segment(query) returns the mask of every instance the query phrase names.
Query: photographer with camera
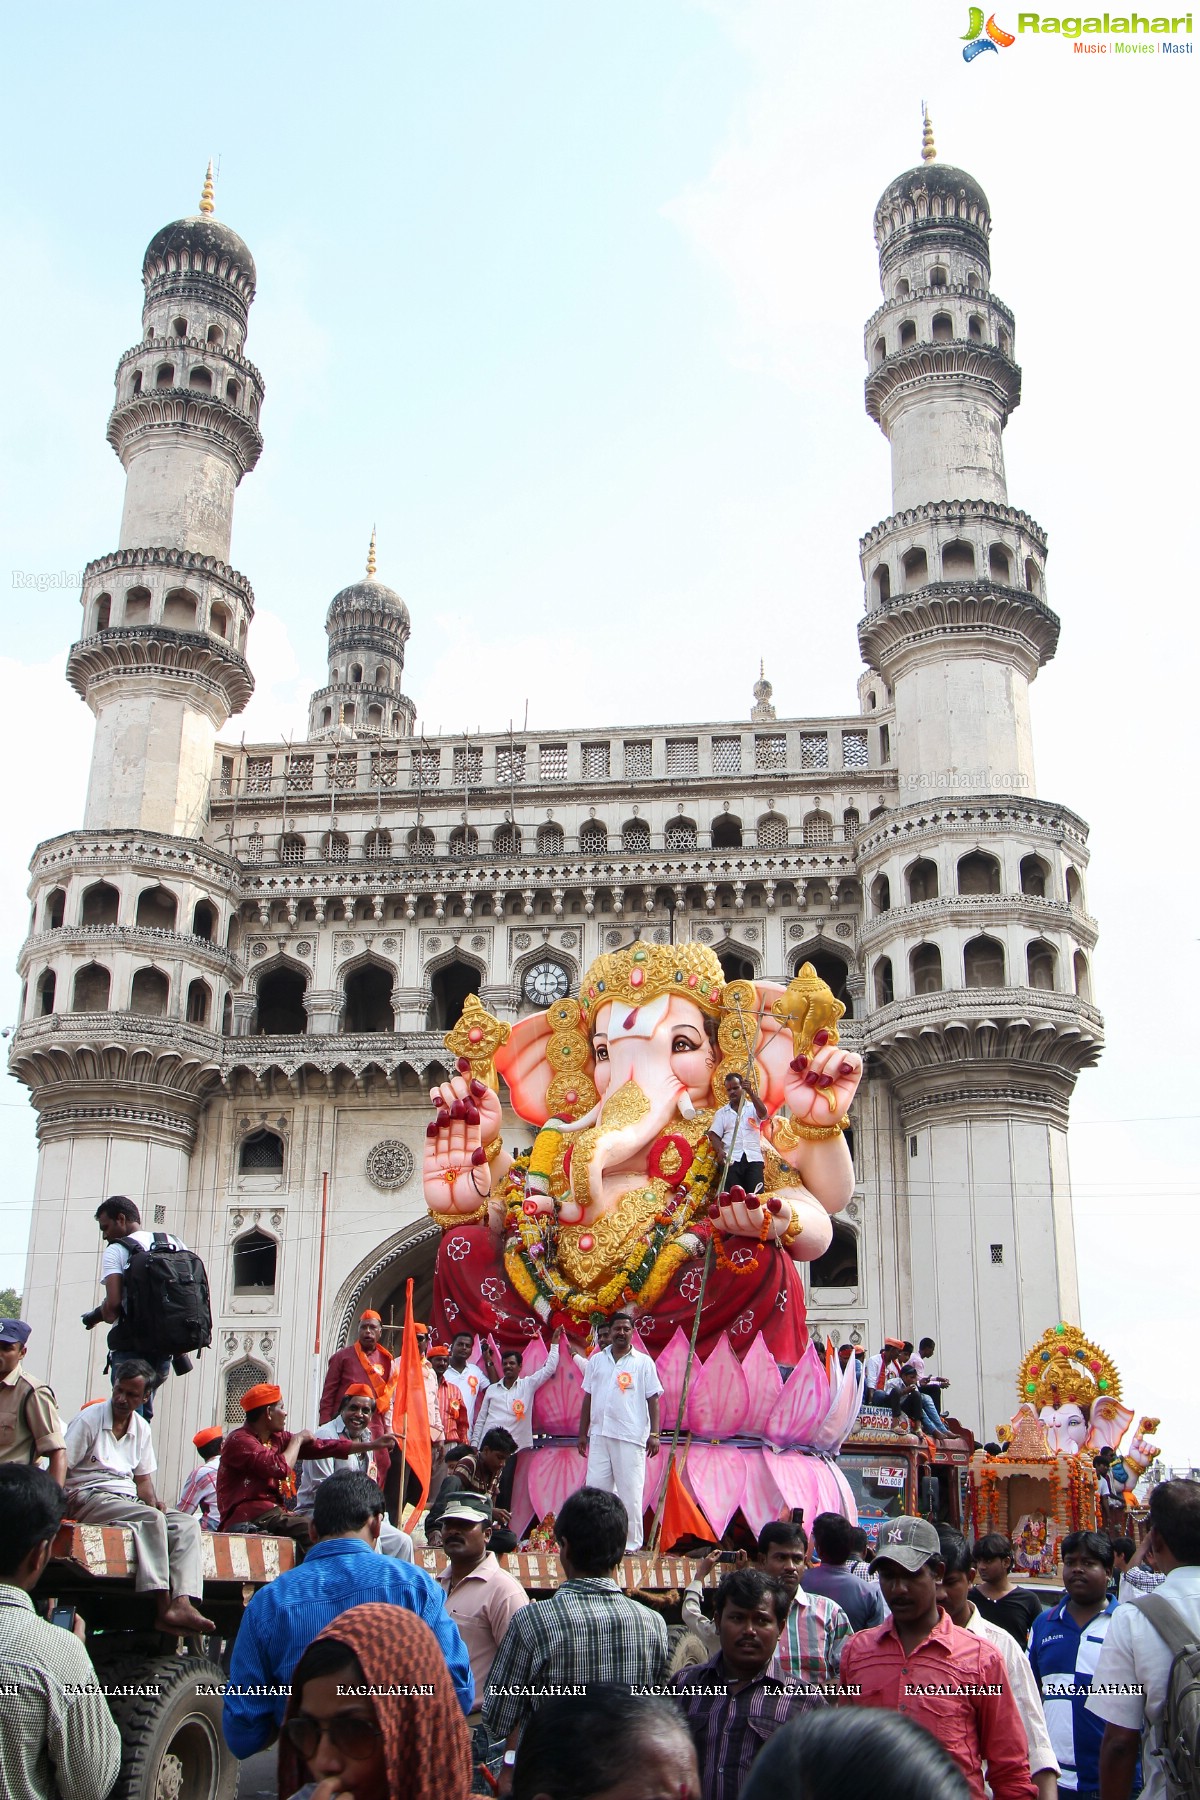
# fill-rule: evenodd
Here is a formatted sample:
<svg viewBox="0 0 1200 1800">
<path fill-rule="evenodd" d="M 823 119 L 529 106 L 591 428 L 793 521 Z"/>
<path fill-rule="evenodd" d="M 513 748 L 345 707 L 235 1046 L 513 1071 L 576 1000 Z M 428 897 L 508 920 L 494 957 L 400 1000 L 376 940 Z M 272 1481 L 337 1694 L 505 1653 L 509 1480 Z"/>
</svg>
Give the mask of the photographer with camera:
<svg viewBox="0 0 1200 1800">
<path fill-rule="evenodd" d="M 147 1381 L 141 1415 L 148 1420 L 153 1416 L 153 1395 L 172 1370 L 182 1377 L 194 1367 L 187 1351 L 206 1347 L 212 1341 L 207 1279 L 203 1265 L 174 1234 L 142 1230 L 139 1208 L 126 1196 L 116 1195 L 103 1200 L 95 1215 L 105 1246 L 100 1267 L 105 1299 L 81 1320 L 88 1331 L 103 1323 L 108 1323 L 109 1364 L 132 1357 L 152 1366 L 155 1379 Z"/>
</svg>

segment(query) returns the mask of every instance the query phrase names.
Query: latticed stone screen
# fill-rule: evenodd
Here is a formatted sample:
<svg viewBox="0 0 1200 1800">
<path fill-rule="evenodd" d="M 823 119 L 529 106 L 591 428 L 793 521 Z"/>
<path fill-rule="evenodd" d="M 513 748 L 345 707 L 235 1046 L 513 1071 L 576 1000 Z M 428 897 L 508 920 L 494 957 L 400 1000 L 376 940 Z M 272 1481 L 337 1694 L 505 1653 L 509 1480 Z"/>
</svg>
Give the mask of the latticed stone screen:
<svg viewBox="0 0 1200 1800">
<path fill-rule="evenodd" d="M 449 844 L 450 854 L 458 858 L 465 858 L 475 855 L 478 849 L 478 835 L 474 828 L 462 827 L 451 833 Z"/>
<path fill-rule="evenodd" d="M 861 818 L 859 813 L 856 809 L 850 808 L 845 811 L 843 817 L 843 829 L 845 838 L 850 841 L 859 831 L 861 824 Z"/>
<path fill-rule="evenodd" d="M 757 828 L 757 844 L 759 848 L 768 849 L 784 848 L 788 841 L 788 826 L 786 820 L 778 815 L 769 815 L 760 821 Z"/>
<path fill-rule="evenodd" d="M 539 778 L 544 781 L 556 781 L 565 780 L 567 776 L 567 745 L 542 745 L 539 751 Z"/>
<path fill-rule="evenodd" d="M 413 750 L 412 757 L 411 779 L 414 786 L 437 786 L 440 782 L 440 752 L 433 750 Z"/>
<path fill-rule="evenodd" d="M 808 815 L 804 820 L 803 835 L 805 845 L 824 845 L 832 842 L 833 832 L 832 820 L 827 814 L 815 812 Z"/>
<path fill-rule="evenodd" d="M 622 835 L 623 849 L 628 852 L 641 853 L 650 851 L 651 839 L 649 827 L 643 821 L 634 821 L 624 827 Z"/>
<path fill-rule="evenodd" d="M 289 758 L 286 773 L 286 787 L 289 792 L 306 792 L 312 790 L 314 775 L 314 757 L 310 755 L 297 755 Z"/>
<path fill-rule="evenodd" d="M 433 860 L 435 852 L 435 838 L 433 832 L 427 828 L 421 828 L 409 834 L 409 854 L 418 860 L 425 861 Z"/>
<path fill-rule="evenodd" d="M 583 825 L 580 832 L 580 850 L 583 855 L 601 855 L 606 853 L 608 838 L 606 826 L 597 822 L 590 822 Z"/>
<path fill-rule="evenodd" d="M 755 740 L 755 767 L 759 770 L 782 770 L 786 768 L 786 738 L 783 734 L 759 735 Z"/>
<path fill-rule="evenodd" d="M 271 788 L 272 770 L 272 758 L 249 757 L 246 762 L 245 789 L 246 793 L 269 793 Z"/>
<path fill-rule="evenodd" d="M 231 1366 L 225 1374 L 225 1397 L 224 1420 L 227 1425 L 240 1425 L 245 1423 L 246 1415 L 241 1405 L 242 1395 L 269 1377 L 270 1370 L 264 1365 L 246 1358 Z"/>
<path fill-rule="evenodd" d="M 357 772 L 357 756 L 353 753 L 340 753 L 327 756 L 327 784 L 330 789 L 348 789 L 356 786 Z"/>
<path fill-rule="evenodd" d="M 293 865 L 303 863 L 305 852 L 305 841 L 301 836 L 289 835 L 282 839 L 280 859 L 283 864 Z"/>
<path fill-rule="evenodd" d="M 391 833 L 385 830 L 377 830 L 368 834 L 364 840 L 364 854 L 368 860 L 379 861 L 387 860 L 391 856 L 392 846 Z"/>
<path fill-rule="evenodd" d="M 324 850 L 325 859 L 331 863 L 346 863 L 349 859 L 349 839 L 344 834 L 336 833 L 331 833 L 326 835 Z"/>
<path fill-rule="evenodd" d="M 829 766 L 829 747 L 827 733 L 803 733 L 800 737 L 800 769 L 823 769 Z"/>
<path fill-rule="evenodd" d="M 370 763 L 370 780 L 372 786 L 392 788 L 397 784 L 399 769 L 399 754 L 396 750 L 372 752 Z"/>
<path fill-rule="evenodd" d="M 608 779 L 610 772 L 610 746 L 606 742 L 582 745 L 582 774 L 584 779 Z"/>
<path fill-rule="evenodd" d="M 863 731 L 848 731 L 842 733 L 843 765 L 847 768 L 859 769 L 868 767 L 868 750 L 867 733 Z"/>
<path fill-rule="evenodd" d="M 456 786 L 480 784 L 483 778 L 483 757 L 482 748 L 477 746 L 456 747 L 453 754 L 453 779 Z"/>
<path fill-rule="evenodd" d="M 626 779 L 649 779 L 652 772 L 652 747 L 650 742 L 626 742 L 624 749 Z"/>
<path fill-rule="evenodd" d="M 498 784 L 510 785 L 525 781 L 526 757 L 525 746 L 502 746 L 497 749 L 496 779 Z"/>
<path fill-rule="evenodd" d="M 547 825 L 539 829 L 537 840 L 538 853 L 544 856 L 561 856 L 564 848 L 564 835 L 561 827 L 556 825 Z"/>
<path fill-rule="evenodd" d="M 725 774 L 740 773 L 742 768 L 742 748 L 741 739 L 736 737 L 713 738 L 712 745 L 713 771 L 717 774 Z"/>
<path fill-rule="evenodd" d="M 494 845 L 496 853 L 500 855 L 510 856 L 519 854 L 521 847 L 521 835 L 520 830 L 515 824 L 507 823 L 499 828 L 495 836 Z"/>
<path fill-rule="evenodd" d="M 668 775 L 684 776 L 698 772 L 698 745 L 695 739 L 667 740 L 666 749 L 666 766 Z"/>
<path fill-rule="evenodd" d="M 247 844 L 247 861 L 252 864 L 260 864 L 263 860 L 265 845 L 263 837 L 259 833 L 255 832 L 250 835 Z"/>
<path fill-rule="evenodd" d="M 697 834 L 695 824 L 690 821 L 678 820 L 668 824 L 665 833 L 665 846 L 668 851 L 682 851 L 695 849 L 697 845 Z"/>
</svg>

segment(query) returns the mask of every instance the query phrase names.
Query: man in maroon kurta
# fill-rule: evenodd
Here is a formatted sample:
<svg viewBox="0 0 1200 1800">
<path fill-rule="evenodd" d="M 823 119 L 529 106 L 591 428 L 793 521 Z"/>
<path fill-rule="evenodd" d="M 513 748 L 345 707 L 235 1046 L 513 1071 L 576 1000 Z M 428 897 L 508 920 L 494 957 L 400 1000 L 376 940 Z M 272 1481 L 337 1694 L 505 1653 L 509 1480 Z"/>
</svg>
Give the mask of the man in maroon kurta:
<svg viewBox="0 0 1200 1800">
<path fill-rule="evenodd" d="M 329 1362 L 319 1408 L 319 1424 L 325 1424 L 340 1414 L 342 1403 L 350 1386 L 366 1383 L 371 1388 L 375 1401 L 370 1430 L 373 1439 L 382 1437 L 390 1431 L 392 1406 L 399 1365 L 380 1341 L 381 1321 L 378 1312 L 368 1309 L 362 1314 L 356 1342 L 333 1354 Z M 378 1484 L 386 1490 L 391 1455 L 385 1448 L 375 1452 Z"/>
<path fill-rule="evenodd" d="M 217 1479 L 216 1497 L 222 1532 L 251 1530 L 292 1537 L 305 1546 L 309 1541 L 309 1520 L 294 1515 L 296 1461 L 327 1457 L 346 1458 L 362 1449 L 350 1439 L 317 1440 L 311 1431 L 288 1432 L 280 1387 L 264 1383 L 251 1388 L 240 1398 L 247 1422 L 226 1437 Z"/>
</svg>

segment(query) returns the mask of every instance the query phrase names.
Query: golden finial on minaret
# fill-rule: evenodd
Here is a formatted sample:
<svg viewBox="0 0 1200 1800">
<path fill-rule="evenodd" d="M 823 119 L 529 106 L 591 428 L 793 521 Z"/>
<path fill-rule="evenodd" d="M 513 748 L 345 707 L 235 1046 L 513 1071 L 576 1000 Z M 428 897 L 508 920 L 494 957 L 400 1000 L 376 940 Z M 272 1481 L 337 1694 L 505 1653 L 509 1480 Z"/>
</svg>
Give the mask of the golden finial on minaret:
<svg viewBox="0 0 1200 1800">
<path fill-rule="evenodd" d="M 215 195 L 213 179 L 213 165 L 210 158 L 207 166 L 207 170 L 199 206 L 200 215 L 209 216 L 215 212 Z"/>
<path fill-rule="evenodd" d="M 937 155 L 932 124 L 927 105 L 922 101 L 923 132 L 922 139 L 922 161 L 927 163 L 935 160 Z"/>
<path fill-rule="evenodd" d="M 373 524 L 369 547 L 366 572 L 368 578 L 373 579 L 376 575 L 376 530 Z"/>
</svg>

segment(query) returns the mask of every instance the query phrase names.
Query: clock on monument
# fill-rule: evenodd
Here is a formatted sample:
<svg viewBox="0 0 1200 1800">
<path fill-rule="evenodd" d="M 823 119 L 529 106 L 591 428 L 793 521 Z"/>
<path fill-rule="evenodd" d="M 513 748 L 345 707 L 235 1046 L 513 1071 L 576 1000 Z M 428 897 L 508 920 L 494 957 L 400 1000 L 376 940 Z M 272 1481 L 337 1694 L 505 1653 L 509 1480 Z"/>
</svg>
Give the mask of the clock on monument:
<svg viewBox="0 0 1200 1800">
<path fill-rule="evenodd" d="M 569 990 L 569 978 L 566 971 L 556 962 L 546 959 L 538 962 L 528 969 L 524 978 L 523 989 L 525 997 L 530 1003 L 546 1008 L 557 1000 L 564 998 Z"/>
</svg>

